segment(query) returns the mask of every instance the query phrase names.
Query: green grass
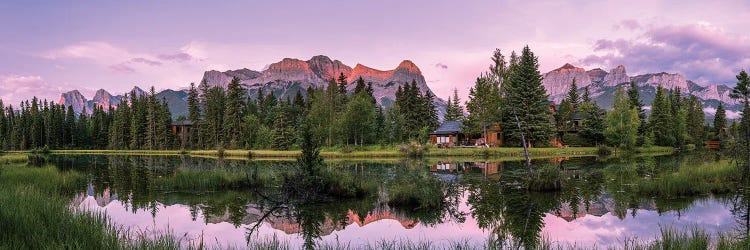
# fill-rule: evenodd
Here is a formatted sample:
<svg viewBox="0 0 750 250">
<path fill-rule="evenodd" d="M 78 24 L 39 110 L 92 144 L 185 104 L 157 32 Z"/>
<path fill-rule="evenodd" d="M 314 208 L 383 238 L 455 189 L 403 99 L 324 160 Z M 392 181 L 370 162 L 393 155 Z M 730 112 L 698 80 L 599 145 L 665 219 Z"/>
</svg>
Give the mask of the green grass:
<svg viewBox="0 0 750 250">
<path fill-rule="evenodd" d="M 60 172 L 52 166 L 38 167 L 27 167 L 23 161 L 19 160 L 21 156 L 13 156 L 14 163 L 0 163 L 0 249 L 179 249 L 179 242 L 168 236 L 161 236 L 154 238 L 139 236 L 132 238 L 122 238 L 124 234 L 107 219 L 105 215 L 83 211 L 73 211 L 69 205 L 71 200 L 66 195 L 78 190 L 81 185 L 85 185 L 85 177 L 75 172 Z M 8 159 L 6 154 L 2 159 Z"/>
<path fill-rule="evenodd" d="M 734 183 L 740 178 L 740 170 L 733 164 L 725 160 L 724 161 L 712 162 L 700 164 L 696 166 L 684 166 L 677 171 L 657 176 L 651 179 L 641 179 L 636 182 L 636 191 L 643 194 L 668 198 L 675 198 L 692 195 L 709 193 L 720 194 L 730 192 Z"/>
</svg>

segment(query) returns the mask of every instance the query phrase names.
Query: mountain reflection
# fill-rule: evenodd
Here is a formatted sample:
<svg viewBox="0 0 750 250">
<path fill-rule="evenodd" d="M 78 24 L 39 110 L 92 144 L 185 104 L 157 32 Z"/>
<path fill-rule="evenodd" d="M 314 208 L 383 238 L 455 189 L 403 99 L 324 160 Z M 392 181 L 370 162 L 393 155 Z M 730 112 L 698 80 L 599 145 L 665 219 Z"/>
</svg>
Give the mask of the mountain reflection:
<svg viewBox="0 0 750 250">
<path fill-rule="evenodd" d="M 530 192 L 518 188 L 518 171 L 524 167 L 518 162 L 464 162 L 458 161 L 361 163 L 334 162 L 328 165 L 346 171 L 356 180 L 377 190 L 373 195 L 359 199 L 349 199 L 313 204 L 289 202 L 275 187 L 279 176 L 290 162 L 272 162 L 205 159 L 186 157 L 117 157 L 107 156 L 66 157 L 54 156 L 49 161 L 74 171 L 80 171 L 89 177 L 89 184 L 71 199 L 73 206 L 105 212 L 118 224 L 131 229 L 162 231 L 168 229 L 187 237 L 187 244 L 202 243 L 219 246 L 240 246 L 274 236 L 295 246 L 311 247 L 334 242 L 373 242 L 384 239 L 399 240 L 406 238 L 416 240 L 467 241 L 472 244 L 501 248 L 515 246 L 531 248 L 539 245 L 543 237 L 553 242 L 605 246 L 618 243 L 624 237 L 651 238 L 657 234 L 660 226 L 699 226 L 711 232 L 732 231 L 745 211 L 744 200 L 720 197 L 684 198 L 669 200 L 638 196 L 630 192 L 632 180 L 672 168 L 684 160 L 672 158 L 643 158 L 627 163 L 574 158 L 561 158 L 535 161 L 534 165 L 551 164 L 562 169 L 565 176 L 562 191 L 545 193 Z M 393 206 L 388 203 L 389 195 L 408 183 L 418 187 L 435 180 L 440 181 L 441 204 L 438 208 L 426 210 Z M 221 183 L 212 179 L 221 179 L 228 183 Z"/>
</svg>

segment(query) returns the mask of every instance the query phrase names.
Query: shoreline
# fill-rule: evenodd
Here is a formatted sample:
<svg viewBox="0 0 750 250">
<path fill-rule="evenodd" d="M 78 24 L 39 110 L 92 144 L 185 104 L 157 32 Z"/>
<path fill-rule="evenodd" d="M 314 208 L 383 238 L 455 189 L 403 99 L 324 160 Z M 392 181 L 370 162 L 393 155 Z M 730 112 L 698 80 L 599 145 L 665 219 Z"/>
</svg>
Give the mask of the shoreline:
<svg viewBox="0 0 750 250">
<path fill-rule="evenodd" d="M 224 150 L 223 155 L 217 150 L 49 150 L 50 154 L 108 155 L 186 155 L 198 157 L 215 157 L 259 159 L 276 158 L 295 158 L 300 155 L 300 150 Z M 451 148 L 447 149 L 435 148 L 424 153 L 423 158 L 446 157 L 469 157 L 492 158 L 524 158 L 523 147 L 498 147 L 496 148 Z M 399 159 L 411 158 L 396 149 L 384 149 L 382 150 L 368 150 L 345 152 L 338 150 L 320 150 L 320 156 L 326 159 L 368 159 L 375 158 L 386 159 L 390 158 Z M 571 147 L 567 148 L 529 148 L 530 158 L 577 156 L 597 156 L 598 147 Z M 669 147 L 652 146 L 654 147 L 638 148 L 633 152 L 638 154 L 651 153 L 672 153 L 673 149 Z M 5 151 L 5 153 L 34 153 L 30 150 L 25 151 Z M 625 153 L 617 149 L 612 148 L 612 155 Z"/>
</svg>

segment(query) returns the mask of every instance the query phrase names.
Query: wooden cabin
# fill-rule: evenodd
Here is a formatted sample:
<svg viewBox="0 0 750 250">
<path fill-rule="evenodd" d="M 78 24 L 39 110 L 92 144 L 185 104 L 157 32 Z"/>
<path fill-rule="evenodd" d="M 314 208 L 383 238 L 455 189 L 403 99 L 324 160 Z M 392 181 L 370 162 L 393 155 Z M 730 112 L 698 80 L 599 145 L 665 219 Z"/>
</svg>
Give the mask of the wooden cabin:
<svg viewBox="0 0 750 250">
<path fill-rule="evenodd" d="M 180 141 L 181 148 L 184 148 L 191 135 L 193 124 L 193 122 L 189 120 L 183 120 L 179 121 L 176 121 L 171 124 L 172 131 L 177 137 Z"/>
<path fill-rule="evenodd" d="M 486 130 L 487 132 L 487 140 L 485 143 L 485 137 L 484 132 L 475 135 L 471 134 L 467 134 L 462 131 L 462 127 L 463 125 L 461 121 L 448 121 L 443 123 L 434 131 L 430 135 L 430 142 L 435 145 L 442 147 L 469 146 L 501 146 L 503 142 L 502 131 L 501 125 L 497 123 L 488 126 Z"/>
<path fill-rule="evenodd" d="M 442 123 L 438 128 L 429 135 L 431 143 L 438 146 L 443 147 L 447 147 L 460 146 L 465 139 L 465 137 L 461 131 L 462 121 L 447 121 Z"/>
</svg>

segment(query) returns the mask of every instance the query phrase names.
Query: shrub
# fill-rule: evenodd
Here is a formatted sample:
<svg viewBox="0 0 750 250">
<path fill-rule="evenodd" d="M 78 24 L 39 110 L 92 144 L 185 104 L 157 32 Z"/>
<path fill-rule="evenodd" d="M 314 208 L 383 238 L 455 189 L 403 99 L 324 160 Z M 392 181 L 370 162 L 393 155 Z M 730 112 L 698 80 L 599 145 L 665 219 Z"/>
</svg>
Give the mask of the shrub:
<svg viewBox="0 0 750 250">
<path fill-rule="evenodd" d="M 404 144 L 399 146 L 399 151 L 408 157 L 417 158 L 424 156 L 425 154 L 429 152 L 430 147 L 429 145 L 421 144 L 414 142 L 410 142 L 412 143 Z"/>
<path fill-rule="evenodd" d="M 546 165 L 536 171 L 533 176 L 530 177 L 527 186 L 529 190 L 538 191 L 555 191 L 561 189 L 562 172 L 557 166 L 553 165 Z"/>
</svg>

